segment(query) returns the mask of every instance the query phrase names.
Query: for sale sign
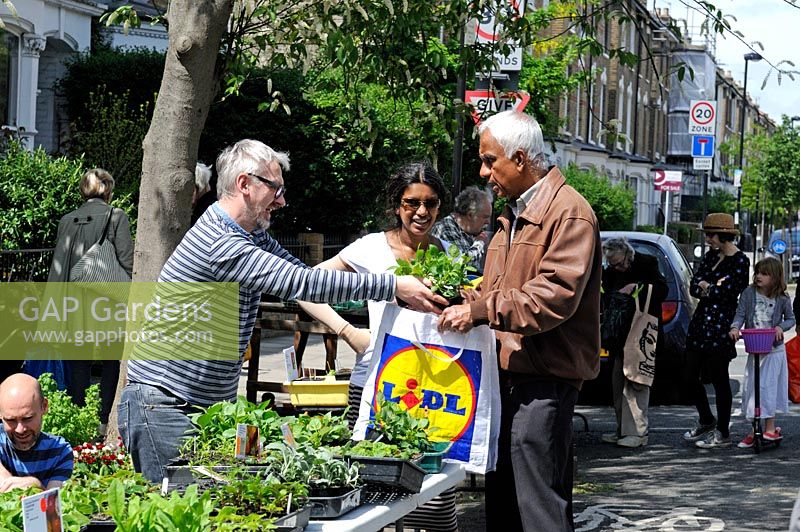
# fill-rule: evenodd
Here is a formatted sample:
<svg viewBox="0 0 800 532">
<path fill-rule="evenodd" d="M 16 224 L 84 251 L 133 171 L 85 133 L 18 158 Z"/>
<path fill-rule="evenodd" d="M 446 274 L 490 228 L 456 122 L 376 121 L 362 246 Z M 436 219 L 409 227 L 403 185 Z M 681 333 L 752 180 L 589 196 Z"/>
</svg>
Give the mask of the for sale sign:
<svg viewBox="0 0 800 532">
<path fill-rule="evenodd" d="M 679 192 L 681 187 L 682 175 L 681 171 L 654 170 L 654 186 L 656 191 L 662 191 Z"/>
<path fill-rule="evenodd" d="M 717 102 L 714 100 L 692 100 L 690 105 L 689 128 L 689 134 L 694 135 L 715 135 L 716 113 L 716 108 Z"/>
</svg>

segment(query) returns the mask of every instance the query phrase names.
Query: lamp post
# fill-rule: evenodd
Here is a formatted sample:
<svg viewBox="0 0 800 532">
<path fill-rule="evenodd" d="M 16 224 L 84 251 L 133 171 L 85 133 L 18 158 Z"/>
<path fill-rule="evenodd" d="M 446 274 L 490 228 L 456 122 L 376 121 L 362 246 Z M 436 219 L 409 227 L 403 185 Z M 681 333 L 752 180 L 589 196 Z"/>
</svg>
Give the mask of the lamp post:
<svg viewBox="0 0 800 532">
<path fill-rule="evenodd" d="M 750 60 L 756 62 L 761 60 L 762 56 L 755 52 L 751 52 L 744 55 L 745 64 L 744 75 L 744 81 L 742 101 L 742 107 L 740 123 L 739 163 L 739 167 L 742 172 L 742 178 L 744 174 L 743 169 L 744 134 L 746 110 L 748 104 L 746 91 L 747 87 L 748 69 L 748 64 Z M 741 219 L 741 198 L 742 182 L 737 189 L 736 217 Z M 755 260 L 756 243 L 754 234 L 753 245 L 753 256 Z M 738 220 L 740 228 L 742 227 L 741 220 Z"/>
<path fill-rule="evenodd" d="M 790 120 L 791 120 L 791 127 L 794 128 L 794 122 L 796 121 L 800 121 L 800 116 L 794 115 L 796 116 L 792 116 Z"/>
</svg>

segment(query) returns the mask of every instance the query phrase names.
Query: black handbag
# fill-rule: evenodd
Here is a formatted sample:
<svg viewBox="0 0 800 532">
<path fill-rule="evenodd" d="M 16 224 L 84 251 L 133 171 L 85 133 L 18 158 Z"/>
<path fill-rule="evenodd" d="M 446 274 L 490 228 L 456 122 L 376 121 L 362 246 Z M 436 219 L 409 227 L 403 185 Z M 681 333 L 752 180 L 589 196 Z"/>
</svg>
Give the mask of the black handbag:
<svg viewBox="0 0 800 532">
<path fill-rule="evenodd" d="M 611 353 L 621 353 L 630 329 L 636 305 L 634 298 L 630 295 L 615 291 L 604 297 L 604 306 L 601 324 L 601 346 Z"/>
</svg>

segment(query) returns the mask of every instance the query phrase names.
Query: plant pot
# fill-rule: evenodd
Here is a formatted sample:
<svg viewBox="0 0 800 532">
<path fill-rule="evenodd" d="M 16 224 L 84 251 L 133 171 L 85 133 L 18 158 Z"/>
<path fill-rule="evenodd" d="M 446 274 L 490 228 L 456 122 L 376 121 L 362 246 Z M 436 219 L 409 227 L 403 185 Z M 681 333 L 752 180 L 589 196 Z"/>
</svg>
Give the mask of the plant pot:
<svg viewBox="0 0 800 532">
<path fill-rule="evenodd" d="M 362 487 L 354 488 L 345 487 L 316 491 L 310 489 L 309 496 L 309 502 L 311 506 L 311 519 L 333 519 L 341 516 L 360 505 L 361 503 Z"/>
<path fill-rule="evenodd" d="M 411 461 L 397 458 L 353 456 L 348 456 L 347 459 L 360 464 L 359 479 L 366 484 L 377 484 L 391 487 L 399 491 L 407 491 L 413 493 L 419 493 L 426 473 L 421 467 Z"/>
<path fill-rule="evenodd" d="M 432 444 L 433 450 L 423 453 L 423 455 L 414 462 L 428 474 L 435 474 L 441 472 L 443 465 L 443 458 L 451 446 L 451 442 L 436 442 Z"/>
</svg>

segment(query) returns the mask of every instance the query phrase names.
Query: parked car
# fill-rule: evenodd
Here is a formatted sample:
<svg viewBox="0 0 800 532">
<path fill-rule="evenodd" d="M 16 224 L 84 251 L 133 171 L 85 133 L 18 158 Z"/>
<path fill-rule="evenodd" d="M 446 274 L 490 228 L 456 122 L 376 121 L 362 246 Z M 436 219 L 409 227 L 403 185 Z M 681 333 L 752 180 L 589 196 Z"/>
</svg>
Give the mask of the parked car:
<svg viewBox="0 0 800 532">
<path fill-rule="evenodd" d="M 685 355 L 684 350 L 689 323 L 697 303 L 689 292 L 690 282 L 693 274 L 689 263 L 673 239 L 665 235 L 651 233 L 618 231 L 601 231 L 602 241 L 615 237 L 626 237 L 637 253 L 643 253 L 657 257 L 660 270 L 667 282 L 668 292 L 662 306 L 662 317 L 663 328 L 657 348 L 656 359 L 656 373 L 651 392 L 650 404 L 691 404 L 691 399 L 682 384 Z M 601 372 L 595 380 L 585 382 L 578 401 L 581 404 L 611 404 L 611 370 L 612 362 L 604 351 L 601 355 Z"/>
</svg>

